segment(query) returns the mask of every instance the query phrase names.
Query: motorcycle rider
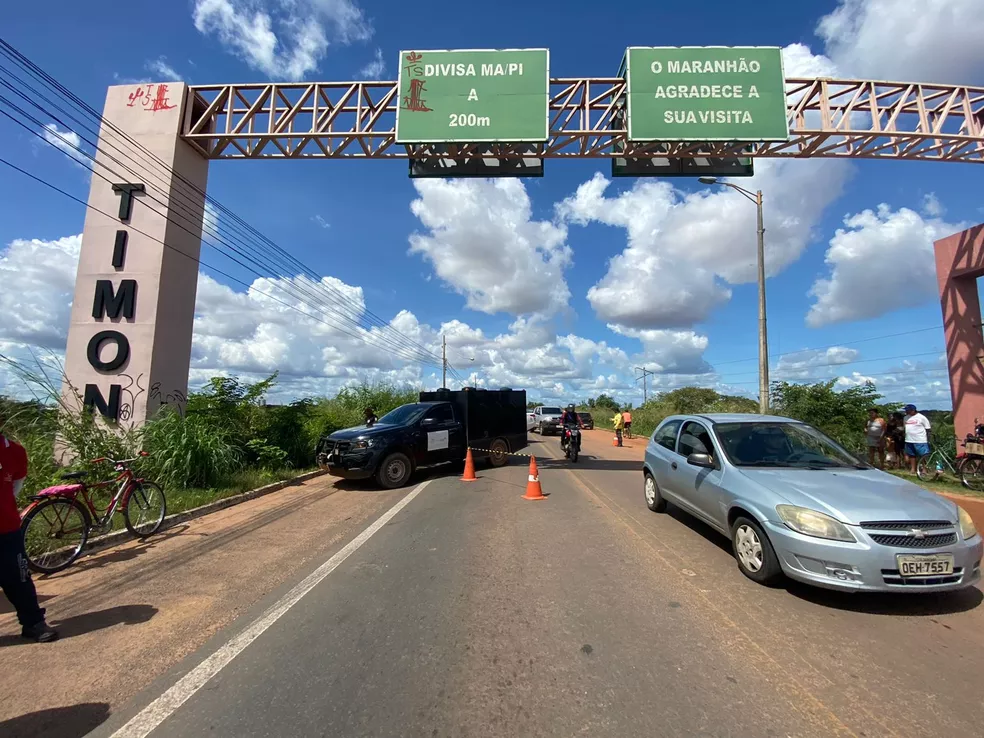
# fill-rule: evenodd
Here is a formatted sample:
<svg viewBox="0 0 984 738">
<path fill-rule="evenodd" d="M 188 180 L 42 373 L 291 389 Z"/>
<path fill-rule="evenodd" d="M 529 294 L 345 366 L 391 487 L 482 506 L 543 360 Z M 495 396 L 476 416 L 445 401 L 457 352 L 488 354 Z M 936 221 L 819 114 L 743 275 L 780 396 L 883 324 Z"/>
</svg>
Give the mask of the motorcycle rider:
<svg viewBox="0 0 984 738">
<path fill-rule="evenodd" d="M 561 422 L 561 448 L 565 450 L 568 436 L 567 429 L 570 426 L 575 426 L 583 430 L 583 425 L 578 415 L 575 410 L 575 406 L 573 403 L 568 405 L 562 413 Z"/>
</svg>

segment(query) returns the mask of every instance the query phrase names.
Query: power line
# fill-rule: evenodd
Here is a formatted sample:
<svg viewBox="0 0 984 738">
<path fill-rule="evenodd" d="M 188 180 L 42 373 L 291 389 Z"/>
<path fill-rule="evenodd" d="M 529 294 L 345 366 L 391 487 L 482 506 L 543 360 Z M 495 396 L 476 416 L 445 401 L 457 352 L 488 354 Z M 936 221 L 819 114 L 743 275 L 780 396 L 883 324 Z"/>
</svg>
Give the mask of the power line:
<svg viewBox="0 0 984 738">
<path fill-rule="evenodd" d="M 197 258 L 192 256 L 141 230 L 131 226 L 130 229 L 198 264 L 204 266 L 225 277 L 230 281 L 248 288 L 260 295 L 297 312 L 306 317 L 338 330 L 337 327 L 318 317 L 302 310 L 296 306 L 282 300 L 271 294 L 257 290 L 248 283 L 233 276 Z M 88 208 L 109 218 L 114 218 L 112 214 L 95 207 L 60 188 L 0 157 L 0 163 L 5 165 L 39 183 Z M 348 333 L 354 338 L 361 340 L 359 336 Z"/>
<path fill-rule="evenodd" d="M 434 365 L 425 356 L 408 354 L 407 350 L 393 343 L 385 334 L 381 335 L 375 332 L 371 328 L 367 330 L 361 326 L 357 325 L 351 320 L 345 321 L 344 316 L 335 316 L 340 320 L 350 323 L 362 331 L 368 331 L 360 335 L 354 334 L 347 330 L 337 323 L 318 319 L 322 323 L 342 332 L 359 341 L 378 348 L 384 347 L 402 359 L 413 362 Z M 310 306 L 310 302 L 301 297 L 297 293 L 302 292 L 310 296 L 310 292 L 303 283 L 299 285 L 296 280 L 288 278 L 286 285 L 279 285 L 281 290 L 302 302 Z M 251 268 L 238 259 L 225 252 L 216 244 L 206 240 L 205 243 L 256 276 L 263 277 L 264 275 Z M 239 250 L 233 244 L 229 244 L 219 235 L 214 234 L 209 228 L 203 226 L 202 230 L 208 235 L 218 239 L 220 243 L 226 244 L 235 252 L 255 264 L 260 264 L 257 260 Z M 145 203 L 149 210 L 163 217 L 183 230 L 198 238 L 200 237 L 200 232 L 194 232 L 168 215 L 157 210 Z M 5 111 L 0 110 L 0 112 L 32 134 L 43 140 L 50 145 L 55 146 L 52 142 L 47 140 L 42 134 L 32 129 Z M 213 266 L 206 264 L 207 267 L 228 278 L 232 278 L 237 284 L 241 284 L 258 293 L 269 297 L 268 293 L 257 290 L 251 285 L 235 278 Z M 42 125 L 40 121 L 34 118 L 5 98 L 0 97 L 6 104 L 19 112 L 37 125 Z M 101 162 L 96 161 L 88 152 L 78 149 L 79 154 L 96 164 L 118 176 L 118 174 Z M 83 161 L 75 160 L 84 168 L 108 182 L 111 181 Z M 123 165 L 119 160 L 97 147 L 101 151 L 119 164 Z M 68 195 L 73 199 L 85 205 L 76 197 Z M 151 195 L 150 199 L 156 202 L 161 202 Z M 287 304 L 280 300 L 274 300 L 281 304 Z M 299 311 L 312 318 L 307 312 Z M 325 307 L 322 301 L 320 306 Z M 59 190 L 64 194 L 69 194 Z"/>
<path fill-rule="evenodd" d="M 314 278 L 319 288 L 329 293 L 328 297 L 341 311 L 349 317 L 356 315 L 347 304 L 349 298 L 331 285 L 324 283 L 316 273 L 244 221 L 237 215 L 181 175 L 176 172 L 158 157 L 103 117 L 56 80 L 46 73 L 0 38 L 1 51 L 9 57 L 13 56 L 15 63 L 27 68 L 29 74 L 56 88 L 90 116 L 96 119 L 106 128 L 113 131 L 121 138 L 129 142 L 134 152 L 124 152 L 112 143 L 109 136 L 105 136 L 105 143 L 125 156 L 132 156 L 132 153 L 144 153 L 152 159 L 178 182 L 183 184 L 200 196 L 193 204 L 190 221 L 196 225 L 201 221 L 201 214 L 198 210 L 198 203 L 203 197 L 206 203 L 211 204 L 217 211 L 227 216 L 219 221 L 228 233 L 230 229 L 226 224 L 228 218 L 232 219 L 237 231 L 252 240 L 255 248 L 258 239 L 270 247 L 280 262 L 279 267 L 284 269 L 284 260 L 291 266 Z M 423 359 L 422 363 L 430 363 L 430 359 L 436 359 L 436 355 L 430 350 L 406 336 L 363 305 L 363 309 L 358 317 L 370 324 L 369 329 L 374 325 L 385 335 L 375 336 L 391 346 L 399 346 L 416 354 L 418 359 Z M 98 132 L 94 131 L 75 116 L 28 83 L 5 69 L 8 74 L 30 90 L 87 130 L 98 136 Z M 69 124 L 61 120 L 55 115 L 15 88 L 5 82 L 6 86 L 46 115 L 51 117 L 67 129 L 78 135 Z M 132 173 L 136 174 L 131 168 L 108 153 L 106 149 L 82 136 L 86 142 L 95 147 L 96 151 L 107 155 L 118 164 Z M 173 194 L 190 198 L 175 182 L 165 183 L 172 186 Z M 207 234 L 231 247 L 218 232 L 210 233 L 208 227 L 203 227 Z M 94 160 L 87 152 L 78 149 L 79 153 Z M 311 294 L 306 285 L 301 285 L 307 294 Z M 174 206 L 180 206 L 180 201 L 175 197 Z M 242 255 L 251 261 L 258 263 L 251 257 Z M 36 124 L 45 127 L 41 122 L 35 120 Z M 263 268 L 271 268 L 267 263 Z M 53 135 L 59 135 L 56 129 Z M 359 328 L 368 328 L 359 324 Z M 38 133 L 30 131 L 41 138 Z M 298 288 L 292 281 L 292 286 Z M 215 244 L 208 243 L 214 248 Z M 67 146 L 72 143 L 66 141 Z M 25 113 L 18 108 L 19 112 Z"/>
<path fill-rule="evenodd" d="M 774 358 L 781 358 L 807 352 L 823 350 L 848 346 L 884 339 L 904 336 L 913 334 L 942 329 L 944 326 L 942 324 L 934 326 L 891 334 L 885 334 L 857 340 L 818 347 L 801 349 L 800 350 L 779 354 Z M 758 361 L 758 356 L 745 359 L 739 359 L 716 362 L 713 365 L 718 366 L 749 361 Z"/>
</svg>

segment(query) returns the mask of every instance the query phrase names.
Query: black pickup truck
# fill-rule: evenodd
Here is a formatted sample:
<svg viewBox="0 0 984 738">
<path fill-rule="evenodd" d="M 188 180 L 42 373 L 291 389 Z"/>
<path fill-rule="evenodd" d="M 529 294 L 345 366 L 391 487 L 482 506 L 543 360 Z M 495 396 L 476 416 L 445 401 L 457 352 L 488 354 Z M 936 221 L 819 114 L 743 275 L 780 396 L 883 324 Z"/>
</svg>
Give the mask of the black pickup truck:
<svg viewBox="0 0 984 738">
<path fill-rule="evenodd" d="M 361 426 L 337 431 L 320 440 L 316 452 L 318 465 L 332 475 L 349 479 L 375 479 L 384 488 L 395 488 L 405 485 L 416 468 L 463 461 L 470 445 L 474 459 L 488 458 L 493 466 L 503 466 L 508 459 L 507 453 L 518 451 L 527 445 L 525 390 L 486 390 L 468 387 L 458 391 L 442 390 L 420 393 L 419 402 L 401 406 L 386 414 L 370 426 Z"/>
</svg>

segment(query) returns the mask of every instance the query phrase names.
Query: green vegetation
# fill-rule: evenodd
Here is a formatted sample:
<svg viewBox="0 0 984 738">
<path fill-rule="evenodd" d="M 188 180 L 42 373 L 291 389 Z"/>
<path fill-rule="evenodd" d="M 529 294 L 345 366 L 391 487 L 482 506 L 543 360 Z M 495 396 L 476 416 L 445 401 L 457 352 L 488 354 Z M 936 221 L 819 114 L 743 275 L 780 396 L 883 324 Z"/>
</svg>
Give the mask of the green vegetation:
<svg viewBox="0 0 984 738">
<path fill-rule="evenodd" d="M 592 413 L 597 427 L 611 427 L 611 419 L 619 409 L 631 409 L 632 417 L 632 430 L 634 435 L 650 435 L 664 418 L 676 414 L 707 413 L 747 413 L 759 411 L 757 402 L 747 398 L 720 394 L 711 389 L 696 387 L 686 387 L 652 395 L 645 404 L 635 408 L 628 406 L 620 407 L 615 400 L 604 394 L 586 401 L 579 409 Z"/>
<path fill-rule="evenodd" d="M 418 389 L 366 383 L 341 390 L 334 398 L 311 398 L 281 406 L 267 405 L 265 399 L 276 385 L 277 374 L 255 384 L 228 377 L 214 377 L 200 391 L 190 393 L 183 412 L 165 407 L 158 416 L 136 431 L 113 427 L 87 413 L 73 410 L 81 404 L 67 403 L 61 396 L 61 376 L 54 381 L 40 364 L 35 370 L 0 357 L 0 361 L 13 370 L 36 399 L 26 402 L 0 397 L 0 431 L 26 446 L 30 461 L 29 475 L 22 492 L 24 498 L 49 485 L 56 484 L 65 468 L 58 463 L 57 457 L 76 459 L 69 468 L 82 469 L 89 467 L 87 460 L 99 457 L 132 458 L 142 449 L 150 455 L 135 465 L 138 473 L 163 485 L 167 493 L 169 511 L 176 512 L 293 476 L 313 467 L 316 442 L 324 434 L 362 423 L 364 409 L 371 406 L 379 416 L 404 403 L 416 401 Z"/>
</svg>

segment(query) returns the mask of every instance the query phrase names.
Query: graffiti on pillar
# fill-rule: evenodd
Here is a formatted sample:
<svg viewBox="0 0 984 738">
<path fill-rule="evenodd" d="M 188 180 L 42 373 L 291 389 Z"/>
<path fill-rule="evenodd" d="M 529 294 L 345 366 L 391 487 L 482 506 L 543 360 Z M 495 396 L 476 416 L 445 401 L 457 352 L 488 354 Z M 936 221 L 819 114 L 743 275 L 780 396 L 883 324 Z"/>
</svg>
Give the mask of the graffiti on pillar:
<svg viewBox="0 0 984 738">
<path fill-rule="evenodd" d="M 138 87 L 135 91 L 128 95 L 128 102 L 127 107 L 134 107 L 139 104 L 145 111 L 156 112 L 162 110 L 174 109 L 177 105 L 170 102 L 167 84 L 149 84 Z"/>
<path fill-rule="evenodd" d="M 182 390 L 176 389 L 172 391 L 162 391 L 160 382 L 155 382 L 151 387 L 149 398 L 152 400 L 159 400 L 161 408 L 166 406 L 175 410 L 180 416 L 184 416 L 187 399 L 185 394 Z"/>
<path fill-rule="evenodd" d="M 146 390 L 141 383 L 144 375 L 142 373 L 134 379 L 129 375 L 124 373 L 119 375 L 121 379 L 128 382 L 125 386 L 121 384 L 121 401 L 118 418 L 119 422 L 127 422 L 132 418 L 137 400 Z M 132 391 L 135 386 L 136 392 Z"/>
</svg>

